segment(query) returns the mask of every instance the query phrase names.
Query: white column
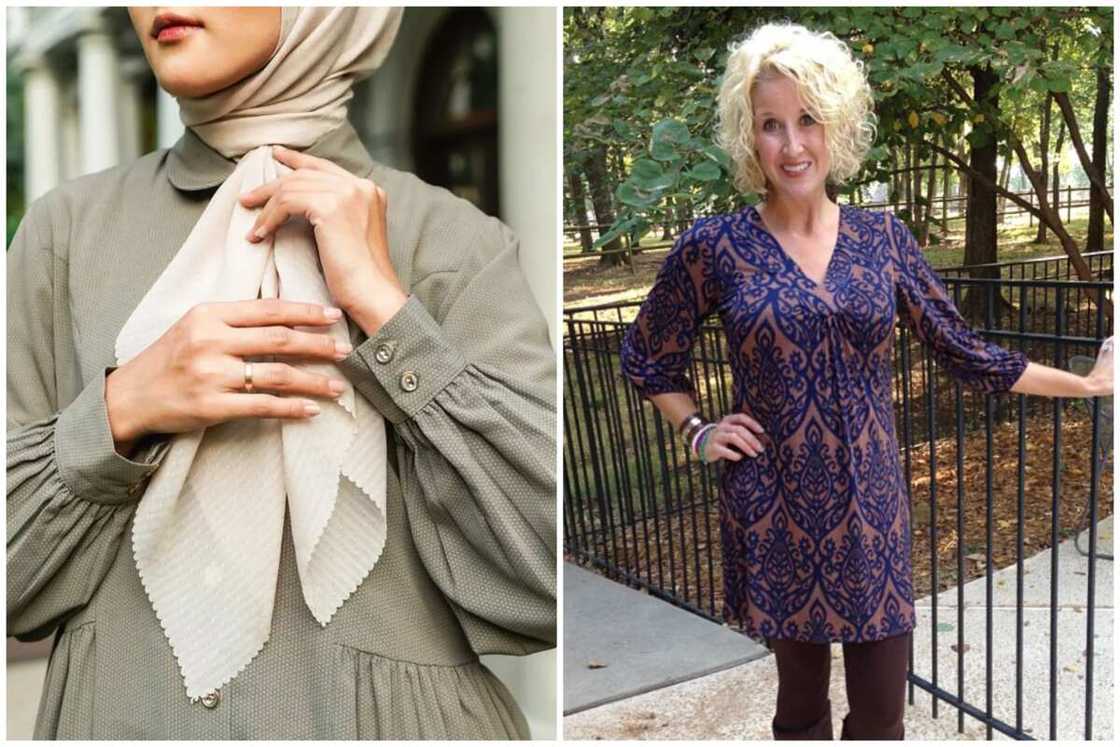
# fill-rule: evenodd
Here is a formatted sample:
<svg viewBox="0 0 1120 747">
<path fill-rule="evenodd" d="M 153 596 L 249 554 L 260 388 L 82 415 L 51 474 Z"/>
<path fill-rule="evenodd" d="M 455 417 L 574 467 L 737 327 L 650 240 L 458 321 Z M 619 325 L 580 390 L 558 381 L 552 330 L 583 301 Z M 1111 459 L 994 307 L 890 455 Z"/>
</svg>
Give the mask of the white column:
<svg viewBox="0 0 1120 747">
<path fill-rule="evenodd" d="M 557 291 L 559 274 L 558 225 L 558 173 L 556 168 L 560 118 L 557 109 L 557 10 L 552 8 L 500 8 L 496 14 L 499 40 L 499 140 L 502 218 L 521 238 L 521 262 L 535 297 L 549 323 L 550 336 L 555 347 L 557 337 Z"/>
<path fill-rule="evenodd" d="M 157 148 L 170 148 L 182 135 L 185 129 L 180 118 L 179 106 L 177 100 L 163 89 L 157 85 Z"/>
<path fill-rule="evenodd" d="M 118 145 L 119 111 L 117 96 L 118 56 L 110 36 L 102 29 L 94 28 L 82 33 L 78 41 L 79 93 L 79 104 L 82 174 L 89 173 L 112 167 L 121 161 Z"/>
<path fill-rule="evenodd" d="M 26 154 L 25 159 L 24 188 L 27 204 L 43 195 L 60 182 L 60 134 L 58 128 L 60 117 L 60 88 L 58 79 L 45 60 L 41 57 L 28 65 L 24 72 L 24 133 Z"/>
<path fill-rule="evenodd" d="M 81 159 L 80 127 L 78 98 L 75 84 L 72 83 L 63 89 L 63 94 L 61 100 L 61 121 L 59 126 L 61 138 L 62 170 L 60 180 L 65 181 L 79 177 L 83 174 Z"/>
<path fill-rule="evenodd" d="M 118 150 L 122 163 L 139 158 L 142 148 L 140 133 L 140 82 L 126 64 L 122 69 L 118 86 L 120 106 L 120 117 L 118 145 Z"/>
<path fill-rule="evenodd" d="M 520 238 L 520 264 L 547 322 L 554 347 L 557 339 L 557 294 L 559 263 L 557 204 L 557 150 L 559 123 L 556 88 L 558 11 L 552 8 L 502 8 L 494 10 L 499 40 L 499 139 L 502 218 Z M 509 687 L 529 722 L 534 739 L 555 739 L 556 650 L 550 650 L 524 657 L 484 656 L 485 664 Z"/>
</svg>

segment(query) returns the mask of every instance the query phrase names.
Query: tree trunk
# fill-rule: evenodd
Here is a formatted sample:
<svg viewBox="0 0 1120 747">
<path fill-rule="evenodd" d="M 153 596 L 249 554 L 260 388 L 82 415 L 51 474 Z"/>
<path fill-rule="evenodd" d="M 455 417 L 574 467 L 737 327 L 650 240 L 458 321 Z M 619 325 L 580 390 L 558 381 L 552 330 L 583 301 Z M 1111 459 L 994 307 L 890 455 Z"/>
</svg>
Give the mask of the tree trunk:
<svg viewBox="0 0 1120 747">
<path fill-rule="evenodd" d="M 614 167 L 612 171 L 609 175 L 609 180 L 613 185 L 617 185 L 626 179 L 627 171 L 625 164 L 624 155 L 621 148 L 614 148 L 612 151 L 614 156 L 613 161 Z"/>
<path fill-rule="evenodd" d="M 1063 120 L 1060 124 L 1055 153 L 1052 176 L 1052 203 L 1057 211 L 1060 204 L 1060 175 L 1059 173 L 1061 161 L 1062 149 L 1064 144 L 1065 124 Z"/>
<path fill-rule="evenodd" d="M 904 172 L 901 177 L 903 183 L 905 206 L 904 210 L 907 216 L 907 220 L 913 224 L 914 218 L 914 200 L 910 170 L 912 166 L 912 146 L 904 145 L 903 147 L 905 158 Z"/>
<path fill-rule="evenodd" d="M 1110 68 L 1101 64 L 1097 69 L 1097 86 L 1094 107 L 1092 158 L 1093 167 L 1102 178 L 1105 174 L 1107 134 L 1110 92 Z M 1090 190 L 1088 233 L 1085 252 L 1103 251 L 1104 247 L 1104 207 L 1105 193 L 1093 184 Z"/>
<path fill-rule="evenodd" d="M 931 218 L 933 207 L 933 202 L 936 186 L 936 177 L 937 173 L 936 160 L 936 154 L 930 152 L 929 170 L 926 193 L 926 205 L 923 213 L 922 230 L 925 243 L 924 245 L 928 245 L 929 239 Z"/>
<path fill-rule="evenodd" d="M 958 177 L 959 195 L 962 199 L 958 200 L 956 207 L 958 215 L 964 215 L 967 209 L 968 201 L 971 189 L 971 177 L 962 170 L 958 169 Z M 962 163 L 967 161 L 967 142 L 966 138 L 962 137 L 958 140 L 956 153 Z"/>
<path fill-rule="evenodd" d="M 1011 164 L 1011 159 L 1010 155 L 1003 160 L 1000 172 L 998 183 L 1003 189 L 1008 190 Z M 997 203 L 997 211 L 996 220 L 997 226 L 1001 221 L 1001 214 L 1006 210 L 1006 197 L 1000 196 Z"/>
<path fill-rule="evenodd" d="M 581 250 L 584 254 L 592 251 L 593 238 L 588 223 L 586 204 L 586 198 L 583 187 L 582 176 L 574 169 L 569 169 L 567 174 L 569 190 L 571 197 L 570 203 L 571 207 L 570 213 L 573 223 L 577 226 L 580 239 Z"/>
<path fill-rule="evenodd" d="M 1039 140 L 1040 144 L 1040 177 L 1044 190 L 1047 188 L 1049 175 L 1049 148 L 1052 101 L 1051 95 L 1047 93 L 1042 109 L 1041 123 Z M 1045 222 L 1039 221 L 1036 236 L 1033 243 L 1040 244 L 1045 243 L 1047 228 Z"/>
<path fill-rule="evenodd" d="M 591 199 L 599 234 L 604 233 L 615 220 L 611 199 L 611 186 L 608 181 L 605 168 L 606 156 L 605 149 L 601 145 L 590 152 L 584 163 Z M 606 253 L 601 256 L 600 263 L 612 266 L 622 263 L 626 255 L 619 253 Z M 616 238 L 599 248 L 603 252 L 615 252 L 623 248 L 621 238 Z"/>
<path fill-rule="evenodd" d="M 964 265 L 975 265 L 997 262 L 997 191 L 993 187 L 998 185 L 997 163 L 998 145 L 993 136 L 987 143 L 979 147 L 972 145 L 969 156 L 969 167 L 977 174 L 970 179 L 966 213 L 965 248 Z M 998 106 L 998 77 L 988 65 L 968 68 L 973 80 L 973 99 L 977 104 L 994 108 Z M 962 304 L 961 313 L 976 324 L 985 320 L 987 289 L 982 286 L 974 286 L 967 291 Z M 969 271 L 972 278 L 999 278 L 999 268 L 982 267 Z M 997 293 L 995 313 L 998 317 L 1001 305 L 1006 303 Z"/>
<path fill-rule="evenodd" d="M 677 231 L 679 235 L 687 231 L 693 221 L 692 215 L 690 210 L 690 206 L 686 200 L 678 199 L 674 199 L 675 205 L 675 212 L 677 223 Z"/>
<path fill-rule="evenodd" d="M 951 195 L 950 189 L 951 173 L 949 160 L 943 158 L 944 162 L 944 167 L 942 177 L 942 201 L 941 224 L 941 232 L 943 237 L 947 235 L 948 231 L 948 219 L 949 199 Z M 949 138 L 947 134 L 943 134 L 942 138 L 942 142 L 945 148 L 949 149 Z"/>
<path fill-rule="evenodd" d="M 899 213 L 899 201 L 901 189 L 900 182 L 900 175 L 897 169 L 891 173 L 890 182 L 890 192 L 888 199 L 892 206 L 892 212 Z M 892 148 L 891 164 L 899 164 L 899 154 L 897 148 Z"/>
</svg>

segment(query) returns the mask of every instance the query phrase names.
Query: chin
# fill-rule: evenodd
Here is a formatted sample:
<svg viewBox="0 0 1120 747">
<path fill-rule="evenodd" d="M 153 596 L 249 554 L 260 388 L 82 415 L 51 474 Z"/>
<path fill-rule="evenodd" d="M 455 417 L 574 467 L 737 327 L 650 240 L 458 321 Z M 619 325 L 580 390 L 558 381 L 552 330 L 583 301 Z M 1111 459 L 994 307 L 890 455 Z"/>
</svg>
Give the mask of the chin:
<svg viewBox="0 0 1120 747">
<path fill-rule="evenodd" d="M 789 184 L 788 182 L 779 183 L 776 192 L 783 196 L 797 198 L 801 199 L 819 194 L 825 193 L 825 182 L 822 180 L 815 180 L 811 182 Z"/>
<path fill-rule="evenodd" d="M 156 76 L 160 86 L 172 96 L 186 98 L 200 98 L 220 90 L 228 85 L 226 81 L 200 71 L 201 65 L 176 65 L 169 69 L 163 70 Z"/>
</svg>

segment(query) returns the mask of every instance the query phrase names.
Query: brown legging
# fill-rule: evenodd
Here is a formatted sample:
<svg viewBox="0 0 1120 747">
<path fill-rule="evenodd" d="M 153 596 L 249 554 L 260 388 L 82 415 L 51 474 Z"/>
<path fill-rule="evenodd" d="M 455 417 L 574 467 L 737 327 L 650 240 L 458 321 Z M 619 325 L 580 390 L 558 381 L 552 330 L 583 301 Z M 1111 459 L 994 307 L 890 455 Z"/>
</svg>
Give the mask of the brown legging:
<svg viewBox="0 0 1120 747">
<path fill-rule="evenodd" d="M 844 720 L 841 739 L 887 739 L 900 740 L 904 738 L 903 716 L 905 687 L 911 633 L 874 642 L 843 644 L 846 685 L 850 711 Z M 829 696 L 830 668 L 830 646 L 823 644 L 771 639 L 769 643 L 777 661 L 779 684 L 776 713 L 772 724 L 774 739 L 832 739 L 831 710 Z"/>
</svg>

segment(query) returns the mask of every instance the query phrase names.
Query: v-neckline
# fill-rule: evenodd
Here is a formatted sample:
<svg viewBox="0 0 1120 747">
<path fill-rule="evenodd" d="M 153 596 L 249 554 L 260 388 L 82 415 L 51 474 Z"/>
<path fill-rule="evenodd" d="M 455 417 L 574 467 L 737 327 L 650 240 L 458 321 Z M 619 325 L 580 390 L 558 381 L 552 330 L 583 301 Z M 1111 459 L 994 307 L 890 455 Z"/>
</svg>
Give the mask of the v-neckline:
<svg viewBox="0 0 1120 747">
<path fill-rule="evenodd" d="M 839 210 L 836 235 L 824 274 L 819 282 L 810 277 L 801 266 L 784 248 L 778 239 L 767 226 L 757 207 L 752 205 L 750 209 L 758 225 L 769 239 L 788 267 L 799 276 L 809 283 L 814 291 L 827 290 L 828 280 L 832 273 L 840 246 L 845 214 L 845 205 L 837 203 Z"/>
</svg>

